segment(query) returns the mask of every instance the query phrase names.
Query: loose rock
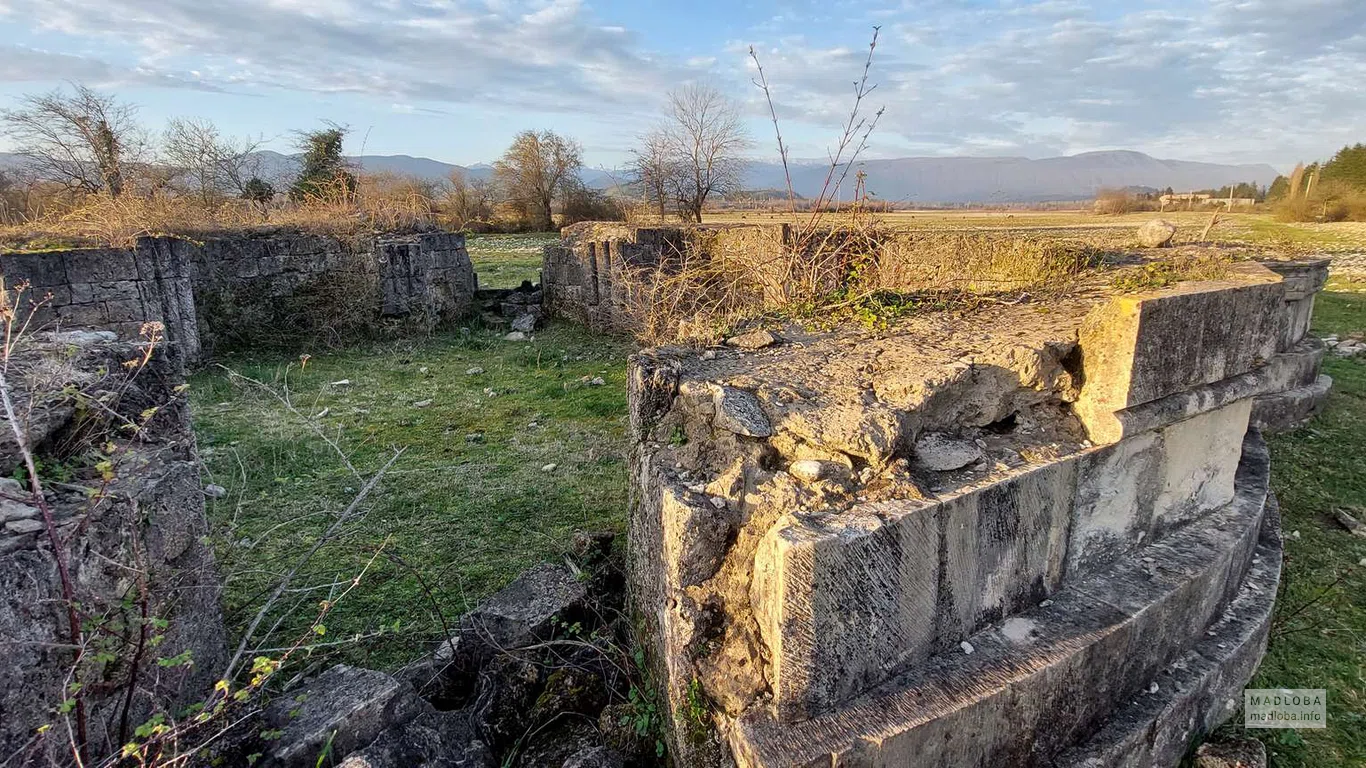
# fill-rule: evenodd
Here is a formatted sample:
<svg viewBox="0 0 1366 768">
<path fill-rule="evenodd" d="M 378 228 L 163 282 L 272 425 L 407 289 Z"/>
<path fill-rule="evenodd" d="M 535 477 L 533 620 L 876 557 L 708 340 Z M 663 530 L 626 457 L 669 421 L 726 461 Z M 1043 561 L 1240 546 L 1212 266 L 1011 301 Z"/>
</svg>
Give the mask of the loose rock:
<svg viewBox="0 0 1366 768">
<path fill-rule="evenodd" d="M 1331 347 L 1333 354 L 1338 357 L 1347 358 L 1361 356 L 1366 353 L 1366 341 L 1350 339 L 1340 341 Z"/>
<path fill-rule="evenodd" d="M 1216 743 L 1210 742 L 1201 745 L 1196 753 L 1195 768 L 1267 768 L 1267 757 L 1264 745 L 1256 739 L 1244 738 L 1236 741 Z"/>
<path fill-rule="evenodd" d="M 1141 245 L 1152 248 L 1166 247 L 1170 244 L 1177 231 L 1177 227 L 1173 224 L 1161 219 L 1153 219 L 1143 224 L 1138 231 L 1138 238 Z"/>
<path fill-rule="evenodd" d="M 983 458 L 982 450 L 973 442 L 954 438 L 944 433 L 927 433 L 915 441 L 915 462 L 924 468 L 936 471 L 951 471 L 961 469 Z"/>
<path fill-rule="evenodd" d="M 205 496 L 209 498 L 216 499 L 222 498 L 226 496 L 228 492 L 227 489 L 222 486 L 215 484 L 211 484 L 204 487 L 203 491 Z"/>
<path fill-rule="evenodd" d="M 625 763 L 622 757 L 605 746 L 597 746 L 583 749 L 570 756 L 563 764 L 562 768 L 622 768 Z"/>
<path fill-rule="evenodd" d="M 777 344 L 779 339 L 767 330 L 759 329 L 726 340 L 726 344 L 733 347 L 753 351 Z"/>
<path fill-rule="evenodd" d="M 1363 523 L 1343 508 L 1337 508 L 1333 510 L 1333 514 L 1337 522 L 1345 529 L 1353 535 L 1359 537 L 1366 538 L 1366 523 Z"/>
<path fill-rule="evenodd" d="M 715 410 L 713 425 L 718 428 L 746 436 L 763 438 L 770 437 L 773 433 L 772 426 L 763 412 L 757 397 L 747 391 L 725 386 L 716 386 L 713 390 L 713 403 Z"/>
<path fill-rule="evenodd" d="M 814 460 L 799 460 L 791 464 L 788 468 L 789 473 L 798 479 L 807 482 L 816 482 L 827 477 L 829 473 L 825 462 Z"/>
<path fill-rule="evenodd" d="M 311 768 L 330 743 L 332 753 L 344 755 L 369 744 L 389 728 L 402 725 L 432 709 L 409 685 L 381 672 L 337 665 L 305 684 L 301 690 L 290 692 L 272 702 L 265 714 L 266 722 L 283 733 L 270 750 L 271 764 L 288 768 L 296 766 Z"/>
<path fill-rule="evenodd" d="M 34 533 L 44 530 L 45 525 L 42 521 L 34 519 L 17 519 L 5 523 L 4 528 L 7 533 L 15 535 L 24 535 Z"/>
<path fill-rule="evenodd" d="M 497 764 L 489 747 L 477 733 L 465 711 L 451 712 L 432 712 L 421 715 L 406 724 L 387 730 L 365 748 L 346 757 L 338 768 L 407 768 L 411 766 L 441 766 L 445 768 L 492 768 Z"/>
<path fill-rule="evenodd" d="M 557 618 L 582 608 L 587 596 L 587 589 L 565 566 L 543 563 L 524 572 L 511 584 L 489 598 L 461 619 L 458 642 L 441 644 L 437 659 L 454 652 L 452 647 L 471 652 L 478 657 L 487 657 L 497 650 L 516 649 L 550 637 Z"/>
<path fill-rule="evenodd" d="M 526 341 L 528 337 L 525 332 L 515 330 L 502 337 L 506 341 Z"/>
</svg>

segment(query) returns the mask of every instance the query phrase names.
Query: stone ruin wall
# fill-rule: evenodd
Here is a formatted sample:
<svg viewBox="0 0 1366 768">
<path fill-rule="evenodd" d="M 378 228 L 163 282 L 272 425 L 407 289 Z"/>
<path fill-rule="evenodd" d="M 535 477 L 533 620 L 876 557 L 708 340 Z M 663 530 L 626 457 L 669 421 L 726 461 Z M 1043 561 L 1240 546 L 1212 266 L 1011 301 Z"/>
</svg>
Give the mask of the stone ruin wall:
<svg viewBox="0 0 1366 768">
<path fill-rule="evenodd" d="M 185 706 L 204 699 L 226 662 L 226 635 L 220 604 L 221 584 L 206 537 L 205 504 L 179 361 L 161 351 L 129 383 L 122 363 L 142 357 L 141 346 L 116 341 L 112 331 L 38 334 L 20 348 L 8 371 L 23 431 L 42 466 L 54 467 L 109 439 L 116 444 L 109 484 L 94 469 L 77 469 L 61 483 L 48 478 L 46 498 L 91 639 L 80 673 L 93 752 L 114 752 L 131 731 L 158 709 Z M 17 756 L 16 765 L 63 764 L 70 758 L 61 724 L 40 740 L 36 729 L 55 722 L 54 713 L 65 698 L 72 663 L 62 585 L 45 521 L 26 484 L 10 479 L 23 463 L 9 422 L 0 423 L 0 594 L 0 646 L 6 654 L 0 668 L 0 755 Z M 114 427 L 105 438 L 90 432 L 100 420 L 67 393 L 79 390 L 137 421 L 148 407 L 159 407 L 136 439 Z M 131 644 L 118 644 L 94 627 L 104 624 L 131 637 L 139 634 L 140 587 L 134 569 L 146 572 L 148 616 L 166 624 L 145 624 L 148 639 L 162 636 L 139 657 Z M 194 666 L 161 666 L 156 660 L 173 658 L 188 651 Z M 128 680 L 136 680 L 135 695 L 126 699 Z M 97 501 L 87 489 L 101 491 L 105 498 Z"/>
<path fill-rule="evenodd" d="M 1313 413 L 1330 382 L 1317 374 L 1321 345 L 1305 336 L 1313 293 L 1323 286 L 1325 262 L 1275 265 L 1237 264 L 1228 278 L 1127 295 L 1092 289 L 1038 308 L 994 306 L 964 317 L 925 315 L 884 335 L 779 333 L 780 338 L 723 350 L 654 349 L 633 358 L 630 375 L 633 492 L 630 528 L 633 596 L 669 712 L 672 754 L 683 764 L 761 766 L 1003 765 L 1118 766 L 1176 765 L 1194 739 L 1229 717 L 1264 650 L 1281 565 L 1278 514 L 1268 487 L 1269 459 L 1257 425 L 1284 427 Z"/>
<path fill-rule="evenodd" d="M 36 326 L 111 330 L 124 339 L 137 339 L 145 321 L 164 322 L 168 339 L 191 362 L 212 351 L 276 331 L 289 312 L 307 313 L 311 302 L 332 301 L 343 307 L 355 303 L 369 319 L 406 318 L 426 330 L 467 314 L 472 308 L 477 281 L 461 234 L 431 233 L 346 240 L 307 233 L 249 233 L 194 241 L 170 237 L 143 237 L 130 249 L 75 249 L 62 251 L 0 254 L 0 271 L 9 287 L 26 280 L 32 287 L 30 300 L 52 295 L 33 318 Z"/>
<path fill-rule="evenodd" d="M 676 300 L 680 291 L 696 291 L 695 281 L 681 288 L 674 278 L 686 267 L 702 266 L 714 273 L 715 281 L 729 285 L 728 298 L 755 308 L 770 309 L 785 305 L 790 297 L 840 290 L 855 273 L 861 287 L 895 292 L 950 291 L 982 294 L 1012 290 L 1053 292 L 1098 253 L 1086 246 L 1056 240 L 1020 238 L 1011 233 L 992 232 L 895 230 L 853 234 L 837 229 L 821 230 L 803 245 L 796 229 L 788 224 L 645 226 L 585 222 L 562 229 L 562 242 L 545 247 L 543 274 L 546 313 L 614 332 L 637 333 L 645 323 L 652 302 Z M 857 247 L 830 257 L 827 242 L 865 237 L 877 252 L 875 260 L 856 260 Z M 793 261 L 793 252 L 804 254 Z"/>
<path fill-rule="evenodd" d="M 683 227 L 645 227 L 587 222 L 564 228 L 562 242 L 546 247 L 542 272 L 545 314 L 613 332 L 630 333 L 637 331 L 637 309 L 655 272 L 675 269 L 681 253 L 700 252 L 707 254 L 730 251 L 769 252 L 772 259 L 782 243 L 790 241 L 792 229 L 786 225 L 718 225 Z M 1262 372 L 1253 420 L 1259 428 L 1272 431 L 1290 428 L 1308 420 L 1323 407 L 1332 379 L 1319 373 L 1325 350 L 1321 341 L 1309 335 L 1315 296 L 1328 281 L 1328 258 L 1295 260 L 1270 258 L 1257 262 L 1285 278 L 1284 299 L 1276 361 Z M 937 238 L 933 233 L 893 233 L 874 279 L 887 290 L 946 288 L 991 291 L 1028 287 L 1028 274 L 1070 268 L 1072 250 L 1028 252 L 1022 259 L 998 257 L 1011 249 L 1007 239 L 996 239 L 1003 245 L 987 258 L 965 254 L 960 232 Z M 981 251 L 982 240 L 973 241 L 971 251 Z"/>
</svg>

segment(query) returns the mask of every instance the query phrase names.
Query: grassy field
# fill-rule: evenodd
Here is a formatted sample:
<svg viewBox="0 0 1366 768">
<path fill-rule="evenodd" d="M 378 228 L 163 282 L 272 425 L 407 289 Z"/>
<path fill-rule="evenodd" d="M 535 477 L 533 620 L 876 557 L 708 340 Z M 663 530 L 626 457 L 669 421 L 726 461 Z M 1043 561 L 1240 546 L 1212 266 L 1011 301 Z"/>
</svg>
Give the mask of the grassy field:
<svg viewBox="0 0 1366 768">
<path fill-rule="evenodd" d="M 223 365 L 266 386 L 243 382 L 221 368 L 206 369 L 191 381 L 196 428 L 210 478 L 229 492 L 210 506 L 222 563 L 228 578 L 229 619 L 241 627 L 274 581 L 325 528 L 328 515 L 343 508 L 361 485 L 318 432 L 342 446 L 363 476 L 377 469 L 397 447 L 405 449 L 360 518 L 322 551 L 299 585 L 340 583 L 370 566 L 360 587 L 334 610 L 320 651 L 337 651 L 354 661 L 384 668 L 412 656 L 413 639 L 437 639 L 446 622 L 535 562 L 563 551 L 574 528 L 623 530 L 626 506 L 625 427 L 625 343 L 559 325 L 522 344 L 479 331 L 315 354 L 302 370 L 296 358 L 270 357 L 228 359 Z M 1286 566 L 1271 647 L 1255 686 L 1328 688 L 1332 723 L 1326 731 L 1270 731 L 1258 733 L 1270 746 L 1276 767 L 1366 766 L 1366 566 L 1366 541 L 1346 535 L 1327 515 L 1335 505 L 1366 505 L 1363 439 L 1366 434 L 1366 361 L 1330 358 L 1324 368 L 1337 382 L 1326 413 L 1306 429 L 1273 439 L 1273 483 L 1282 503 L 1287 535 Z M 507 285 L 533 278 L 544 236 L 472 237 L 469 245 L 484 284 Z M 1366 284 L 1334 280 L 1318 302 L 1316 333 L 1366 334 Z M 282 627 L 299 627 L 328 590 L 299 592 Z M 1326 235 L 1311 228 L 1308 236 L 1317 248 Z M 293 408 L 279 402 L 287 384 Z"/>
<path fill-rule="evenodd" d="M 1366 540 L 1351 536 L 1329 516 L 1334 506 L 1366 506 L 1366 359 L 1338 359 L 1330 355 L 1323 369 L 1335 380 L 1327 411 L 1304 429 L 1272 439 L 1273 486 L 1282 504 L 1286 542 L 1285 568 L 1270 647 L 1253 687 L 1325 688 L 1328 692 L 1330 723 L 1327 730 L 1254 731 L 1268 746 L 1273 765 L 1312 768 L 1323 766 L 1366 766 L 1366 566 Z M 1316 302 L 1315 333 L 1366 336 L 1366 284 L 1334 280 Z"/>
<path fill-rule="evenodd" d="M 563 552 L 573 529 L 623 529 L 627 477 L 623 466 L 626 346 L 573 328 L 554 328 L 527 342 L 507 342 L 489 333 L 454 334 L 411 344 L 392 344 L 315 354 L 301 371 L 297 358 L 229 359 L 222 365 L 265 386 L 245 382 L 216 367 L 197 374 L 192 381 L 192 404 L 201 452 L 212 481 L 228 489 L 228 496 L 210 503 L 222 567 L 228 577 L 227 604 L 230 623 L 241 628 L 269 589 L 363 485 L 320 435 L 337 442 L 364 478 L 380 467 L 397 447 L 405 450 L 364 508 L 365 514 L 319 552 L 315 564 L 295 581 L 298 586 L 344 582 L 380 552 L 359 587 L 328 618 L 328 642 L 362 639 L 342 646 L 350 659 L 385 668 L 406 660 L 417 646 L 411 641 L 440 637 L 443 616 L 453 618 L 532 564 Z M 299 593 L 285 629 L 302 627 L 328 590 Z M 287 389 L 293 409 L 278 399 Z"/>
<path fill-rule="evenodd" d="M 1119 246 L 1135 244 L 1137 228 L 1146 221 L 1159 217 L 1178 225 L 1177 242 L 1196 242 L 1211 219 L 1211 213 L 1186 211 L 1144 212 L 1119 215 L 1098 215 L 1084 211 L 931 211 L 899 211 L 879 215 L 879 219 L 896 228 L 913 229 L 1026 229 L 1045 230 L 1058 235 L 1091 240 L 1103 245 Z M 1226 242 L 1285 246 L 1289 248 L 1307 247 L 1327 251 L 1366 251 L 1366 223 L 1303 224 L 1279 222 L 1268 212 L 1222 214 L 1209 239 Z M 773 223 L 794 220 L 793 214 L 760 212 L 721 212 L 707 217 L 708 223 Z M 805 222 L 809 214 L 799 215 L 794 218 Z"/>
<path fill-rule="evenodd" d="M 467 247 L 481 288 L 514 288 L 524 280 L 539 283 L 543 246 L 558 241 L 558 233 L 528 233 L 513 235 L 470 235 L 467 239 Z"/>
</svg>

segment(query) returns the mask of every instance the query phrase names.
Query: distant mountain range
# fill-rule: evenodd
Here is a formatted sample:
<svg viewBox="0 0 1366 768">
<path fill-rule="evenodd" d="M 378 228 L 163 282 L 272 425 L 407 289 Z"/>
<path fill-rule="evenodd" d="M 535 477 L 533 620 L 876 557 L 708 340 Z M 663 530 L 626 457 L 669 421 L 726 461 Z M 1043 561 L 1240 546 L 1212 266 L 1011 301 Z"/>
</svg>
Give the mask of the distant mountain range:
<svg viewBox="0 0 1366 768">
<path fill-rule="evenodd" d="M 878 199 L 904 204 L 1024 203 L 1091 199 L 1100 188 L 1141 187 L 1182 191 L 1213 188 L 1245 181 L 1268 186 L 1279 173 L 1267 164 L 1231 165 L 1160 159 L 1135 151 L 1099 151 L 1070 156 L 1038 159 L 1014 157 L 926 157 L 865 160 L 858 165 L 867 175 L 867 190 Z M 351 158 L 365 171 L 402 173 L 432 180 L 446 179 L 456 169 L 476 178 L 489 178 L 493 167 L 484 163 L 462 166 L 406 155 L 367 155 Z M 754 162 L 746 170 L 744 187 L 757 190 L 786 190 L 786 184 L 780 163 Z M 819 195 L 827 170 L 819 163 L 795 162 L 791 166 L 794 191 L 805 198 Z M 260 152 L 265 176 L 285 176 L 294 165 L 294 157 L 271 151 Z M 586 184 L 601 189 L 613 187 L 625 174 L 605 170 L 585 169 L 581 175 Z M 0 152 L 0 170 L 19 161 L 17 156 Z M 847 199 L 853 194 L 852 172 L 840 194 Z"/>
</svg>

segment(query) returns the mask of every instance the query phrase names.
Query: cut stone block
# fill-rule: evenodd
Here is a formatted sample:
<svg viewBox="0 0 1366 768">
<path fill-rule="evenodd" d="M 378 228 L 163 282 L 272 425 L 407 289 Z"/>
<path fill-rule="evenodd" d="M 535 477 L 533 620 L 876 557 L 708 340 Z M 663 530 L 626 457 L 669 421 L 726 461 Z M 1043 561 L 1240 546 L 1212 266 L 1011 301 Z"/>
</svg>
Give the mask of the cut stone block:
<svg viewBox="0 0 1366 768">
<path fill-rule="evenodd" d="M 1118 297 L 1092 311 L 1080 329 L 1080 344 L 1084 382 L 1075 409 L 1094 441 L 1107 444 L 1119 440 L 1126 433 L 1114 413 L 1188 389 L 1234 377 L 1260 366 L 1278 350 L 1283 332 L 1284 289 L 1279 276 L 1256 264 L 1235 265 L 1235 274 L 1226 280 L 1190 282 L 1143 294 Z"/>
<path fill-rule="evenodd" d="M 1270 260 L 1261 262 L 1263 266 L 1283 277 L 1287 301 L 1296 301 L 1313 296 L 1323 289 L 1328 279 L 1331 259 L 1325 258 L 1292 260 Z"/>
<path fill-rule="evenodd" d="M 1228 503 L 1234 496 L 1234 481 L 1249 421 L 1251 400 L 1241 400 L 1224 407 L 1086 454 L 1079 459 L 1078 483 L 1067 552 L 1066 572 L 1068 580 L 1102 569 L 1125 552 L 1153 540 L 1165 530 Z"/>
<path fill-rule="evenodd" d="M 1321 412 L 1325 406 L 1332 387 L 1332 378 L 1326 375 L 1320 375 L 1311 384 L 1283 391 L 1270 393 L 1257 398 L 1252 411 L 1252 423 L 1259 428 L 1271 432 L 1285 431 L 1300 426 Z"/>
<path fill-rule="evenodd" d="M 1158 693 L 1133 697 L 1085 741 L 1067 750 L 1051 763 L 1059 768 L 1146 768 L 1180 764 L 1195 736 L 1210 733 L 1231 715 L 1242 700 L 1241 691 L 1254 674 L 1266 647 L 1282 563 L 1279 510 L 1271 495 L 1252 565 L 1234 600 L 1203 638 L 1161 675 Z"/>
<path fill-rule="evenodd" d="M 982 627 L 1037 604 L 1069 581 L 1106 569 L 1125 554 L 1160 537 L 1168 530 L 1231 502 L 1251 401 L 1244 401 L 1108 446 L 1020 471 L 983 487 L 964 489 L 936 500 L 865 504 L 840 515 L 793 515 L 769 531 L 755 558 L 751 602 L 770 653 L 769 681 L 778 718 L 788 721 L 817 714 L 964 639 Z"/>
<path fill-rule="evenodd" d="M 1041 756 L 1057 754 L 1094 732 L 1115 711 L 1205 637 L 1205 631 L 1246 583 L 1266 505 L 1269 459 L 1259 437 L 1251 434 L 1236 501 L 1200 525 L 1173 531 L 1169 538 L 1126 558 L 1107 573 L 1066 587 L 1043 604 L 970 638 L 973 654 L 949 651 L 826 714 L 798 723 L 781 723 L 760 708 L 744 715 L 730 732 L 731 749 L 739 766 L 897 766 L 906 765 L 987 766 L 1039 764 Z"/>
</svg>

